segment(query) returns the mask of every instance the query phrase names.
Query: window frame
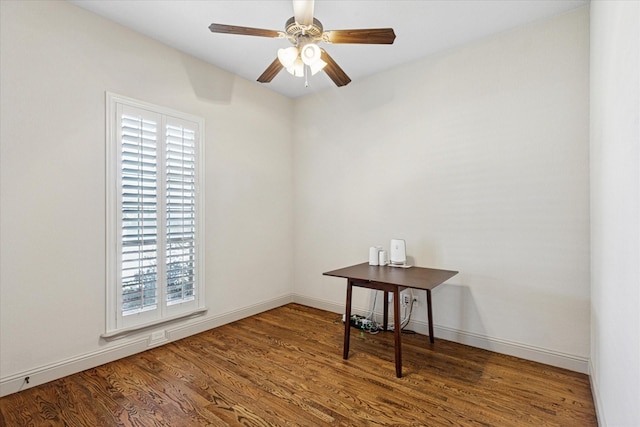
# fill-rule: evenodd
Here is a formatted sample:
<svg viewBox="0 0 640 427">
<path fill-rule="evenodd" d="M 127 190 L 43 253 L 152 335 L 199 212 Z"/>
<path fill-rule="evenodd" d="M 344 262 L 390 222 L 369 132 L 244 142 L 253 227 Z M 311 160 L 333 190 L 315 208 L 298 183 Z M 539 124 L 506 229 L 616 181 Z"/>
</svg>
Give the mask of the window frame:
<svg viewBox="0 0 640 427">
<path fill-rule="evenodd" d="M 196 116 L 106 91 L 106 330 L 102 338 L 113 338 L 130 332 L 173 320 L 204 313 L 206 309 L 205 304 L 204 185 L 205 158 L 204 153 L 204 119 Z M 156 196 L 159 200 L 166 197 L 167 188 L 159 188 L 167 185 L 165 174 L 167 167 L 166 161 L 167 128 L 171 123 L 195 128 L 195 240 L 194 244 L 196 265 L 194 270 L 195 280 L 193 300 L 176 304 L 168 302 L 165 297 L 166 287 L 166 223 L 167 207 L 163 201 L 159 202 L 157 208 L 157 260 L 164 260 L 157 264 L 158 283 L 157 308 L 124 316 L 122 308 L 122 203 L 121 138 L 122 114 L 129 109 L 136 110 L 157 120 L 157 156 L 158 172 Z"/>
</svg>

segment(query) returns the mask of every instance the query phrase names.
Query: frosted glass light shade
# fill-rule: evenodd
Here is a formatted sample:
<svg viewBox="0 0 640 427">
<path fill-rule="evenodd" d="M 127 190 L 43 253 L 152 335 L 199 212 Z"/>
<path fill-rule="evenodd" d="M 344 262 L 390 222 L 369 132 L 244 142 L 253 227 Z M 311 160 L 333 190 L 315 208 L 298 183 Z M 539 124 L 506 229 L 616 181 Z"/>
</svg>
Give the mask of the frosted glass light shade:
<svg viewBox="0 0 640 427">
<path fill-rule="evenodd" d="M 300 57 L 296 58 L 292 66 L 288 67 L 287 70 L 289 73 L 297 77 L 301 77 L 304 76 L 304 64 L 300 58 L 298 58 Z"/>
<path fill-rule="evenodd" d="M 317 60 L 317 61 L 310 65 L 309 66 L 310 70 L 312 74 L 313 75 L 322 70 L 327 64 L 327 63 L 320 59 Z"/>
<path fill-rule="evenodd" d="M 316 44 L 312 43 L 307 43 L 302 49 L 300 53 L 301 58 L 303 62 L 307 65 L 312 65 L 320 59 L 321 53 L 320 48 Z"/>
<path fill-rule="evenodd" d="M 296 61 L 298 57 L 298 49 L 292 46 L 291 47 L 284 49 L 283 48 L 279 49 L 277 55 L 280 62 L 287 69 L 293 66 Z"/>
</svg>

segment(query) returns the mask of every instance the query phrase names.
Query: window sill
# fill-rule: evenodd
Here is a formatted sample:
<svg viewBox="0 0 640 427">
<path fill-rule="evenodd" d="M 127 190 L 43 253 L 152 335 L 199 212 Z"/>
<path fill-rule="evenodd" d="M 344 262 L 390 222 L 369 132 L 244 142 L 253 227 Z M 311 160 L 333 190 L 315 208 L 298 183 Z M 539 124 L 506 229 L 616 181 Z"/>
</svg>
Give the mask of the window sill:
<svg viewBox="0 0 640 427">
<path fill-rule="evenodd" d="M 126 328 L 118 329 L 106 332 L 100 335 L 101 338 L 108 341 L 118 339 L 137 332 L 160 325 L 182 319 L 200 316 L 207 312 L 208 308 L 204 306 L 203 308 L 197 309 L 193 311 L 147 323 Z"/>
</svg>

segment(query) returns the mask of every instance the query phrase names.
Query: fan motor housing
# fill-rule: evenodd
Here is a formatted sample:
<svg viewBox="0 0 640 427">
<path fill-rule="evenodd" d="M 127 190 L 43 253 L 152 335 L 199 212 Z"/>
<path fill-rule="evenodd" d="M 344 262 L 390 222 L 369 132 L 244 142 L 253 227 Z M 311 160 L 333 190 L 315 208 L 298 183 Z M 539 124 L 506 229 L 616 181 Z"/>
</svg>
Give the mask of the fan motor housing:
<svg viewBox="0 0 640 427">
<path fill-rule="evenodd" d="M 313 20 L 313 24 L 310 26 L 306 26 L 298 24 L 295 20 L 295 17 L 290 17 L 287 21 L 285 25 L 285 30 L 288 35 L 295 38 L 298 36 L 303 34 L 308 35 L 314 38 L 321 38 L 323 33 L 323 27 L 321 22 L 315 18 Z"/>
</svg>

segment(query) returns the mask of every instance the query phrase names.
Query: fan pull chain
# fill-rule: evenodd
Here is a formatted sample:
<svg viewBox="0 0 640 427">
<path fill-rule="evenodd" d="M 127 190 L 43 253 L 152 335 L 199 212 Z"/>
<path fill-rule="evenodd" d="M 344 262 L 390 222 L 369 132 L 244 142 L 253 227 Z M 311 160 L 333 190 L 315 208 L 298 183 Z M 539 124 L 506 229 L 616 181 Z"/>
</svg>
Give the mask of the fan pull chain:
<svg viewBox="0 0 640 427">
<path fill-rule="evenodd" d="M 304 72 L 305 80 L 305 87 L 309 87 L 308 80 L 308 74 L 307 70 L 308 66 L 305 65 L 303 68 Z"/>
</svg>

